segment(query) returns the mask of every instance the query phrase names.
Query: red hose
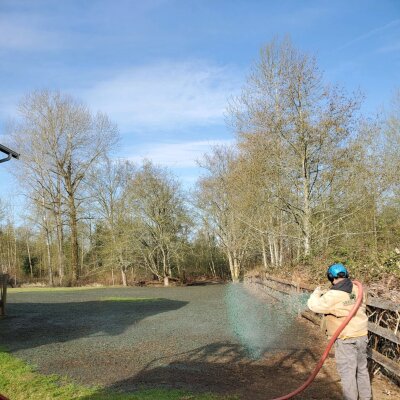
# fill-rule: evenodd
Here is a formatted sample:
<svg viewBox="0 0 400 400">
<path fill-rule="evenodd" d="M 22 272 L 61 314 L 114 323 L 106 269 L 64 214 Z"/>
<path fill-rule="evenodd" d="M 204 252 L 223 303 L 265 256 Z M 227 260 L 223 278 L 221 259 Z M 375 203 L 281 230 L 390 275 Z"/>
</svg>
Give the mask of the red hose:
<svg viewBox="0 0 400 400">
<path fill-rule="evenodd" d="M 324 363 L 334 343 L 340 334 L 347 325 L 351 319 L 357 312 L 362 302 L 363 296 L 363 288 L 361 283 L 355 280 L 353 282 L 358 288 L 358 296 L 355 304 L 351 310 L 349 314 L 342 323 L 337 329 L 334 334 L 331 338 L 324 352 L 315 368 L 307 380 L 298 388 L 290 393 L 286 395 L 272 400 L 286 400 L 291 398 L 297 395 L 307 388 L 313 381 Z"/>
</svg>

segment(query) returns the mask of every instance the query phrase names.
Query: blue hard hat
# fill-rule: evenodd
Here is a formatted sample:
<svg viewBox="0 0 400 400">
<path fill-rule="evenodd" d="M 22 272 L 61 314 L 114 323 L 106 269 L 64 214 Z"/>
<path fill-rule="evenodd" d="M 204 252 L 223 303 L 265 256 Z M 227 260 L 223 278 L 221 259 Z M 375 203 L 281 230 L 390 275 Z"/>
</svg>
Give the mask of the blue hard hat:
<svg viewBox="0 0 400 400">
<path fill-rule="evenodd" d="M 328 279 L 332 282 L 335 278 L 348 278 L 349 276 L 348 270 L 346 268 L 342 263 L 335 263 L 328 267 L 327 274 Z"/>
</svg>

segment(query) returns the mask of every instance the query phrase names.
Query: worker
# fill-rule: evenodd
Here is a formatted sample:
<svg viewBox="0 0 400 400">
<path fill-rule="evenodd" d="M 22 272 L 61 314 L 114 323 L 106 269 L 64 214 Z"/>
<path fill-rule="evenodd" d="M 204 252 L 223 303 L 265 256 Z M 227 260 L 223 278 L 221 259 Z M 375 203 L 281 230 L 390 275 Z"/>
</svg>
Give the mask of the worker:
<svg viewBox="0 0 400 400">
<path fill-rule="evenodd" d="M 336 366 L 341 379 L 344 400 L 371 400 L 372 397 L 370 379 L 367 366 L 368 320 L 366 313 L 366 295 L 363 300 L 358 311 L 343 330 L 335 342 L 335 352 Z M 307 304 L 310 310 L 323 315 L 321 327 L 328 337 L 332 336 L 343 321 L 349 314 L 356 301 L 358 289 L 349 278 L 349 274 L 345 266 L 341 263 L 336 263 L 328 267 L 327 276 L 332 285 L 329 290 L 325 292 L 318 286 L 311 295 Z"/>
</svg>

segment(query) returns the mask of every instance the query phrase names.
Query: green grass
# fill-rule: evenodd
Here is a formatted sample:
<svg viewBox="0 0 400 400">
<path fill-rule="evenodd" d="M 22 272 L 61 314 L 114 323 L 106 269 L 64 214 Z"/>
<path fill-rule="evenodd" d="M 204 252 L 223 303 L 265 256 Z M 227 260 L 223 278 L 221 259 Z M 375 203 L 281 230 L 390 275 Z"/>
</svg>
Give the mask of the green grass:
<svg viewBox="0 0 400 400">
<path fill-rule="evenodd" d="M 144 302 L 161 301 L 166 299 L 158 298 L 143 298 L 125 297 L 105 297 L 100 299 L 101 301 L 120 302 Z"/>
<path fill-rule="evenodd" d="M 89 290 L 102 289 L 106 288 L 105 286 L 101 286 L 97 287 L 98 286 L 94 287 L 37 287 L 15 288 L 8 288 L 6 292 L 13 293 L 38 292 L 63 292 L 84 291 Z"/>
<path fill-rule="evenodd" d="M 35 400 L 39 399 L 44 400 L 116 400 L 211 400 L 234 399 L 237 397 L 223 397 L 210 394 L 192 394 L 178 390 L 164 390 L 159 389 L 143 390 L 128 394 L 108 391 L 104 389 L 92 387 L 87 387 L 71 383 L 67 378 L 63 378 L 55 375 L 46 376 L 38 373 L 30 366 L 5 351 L 0 349 L 0 393 L 10 398 L 10 400 Z"/>
</svg>

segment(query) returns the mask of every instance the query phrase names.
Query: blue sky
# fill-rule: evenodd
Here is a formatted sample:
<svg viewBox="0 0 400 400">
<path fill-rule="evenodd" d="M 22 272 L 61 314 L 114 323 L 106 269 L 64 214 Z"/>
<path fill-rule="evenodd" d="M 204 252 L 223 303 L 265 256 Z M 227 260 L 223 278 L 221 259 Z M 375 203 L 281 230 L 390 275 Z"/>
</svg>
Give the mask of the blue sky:
<svg viewBox="0 0 400 400">
<path fill-rule="evenodd" d="M 347 1 L 155 0 L 94 0 L 90 1 L 78 0 L 0 0 L 0 138 L 4 133 L 7 120 L 15 117 L 17 104 L 23 95 L 35 89 L 58 89 L 81 99 L 94 111 L 100 110 L 106 113 L 118 124 L 121 134 L 121 143 L 114 156 L 139 161 L 144 157 L 153 159 L 155 163 L 168 166 L 189 188 L 200 174 L 195 161 L 214 144 L 231 142 L 233 135 L 225 126 L 224 113 L 228 98 L 238 93 L 261 47 L 275 37 L 290 35 L 296 46 L 315 55 L 327 81 L 338 83 L 350 91 L 360 88 L 367 95 L 363 110 L 367 113 L 374 112 L 389 102 L 395 88 L 400 86 L 400 0 L 360 1 Z M 3 198 L 10 199 L 13 183 L 9 170 L 14 164 L 10 162 L 0 167 L 0 189 Z"/>
</svg>

